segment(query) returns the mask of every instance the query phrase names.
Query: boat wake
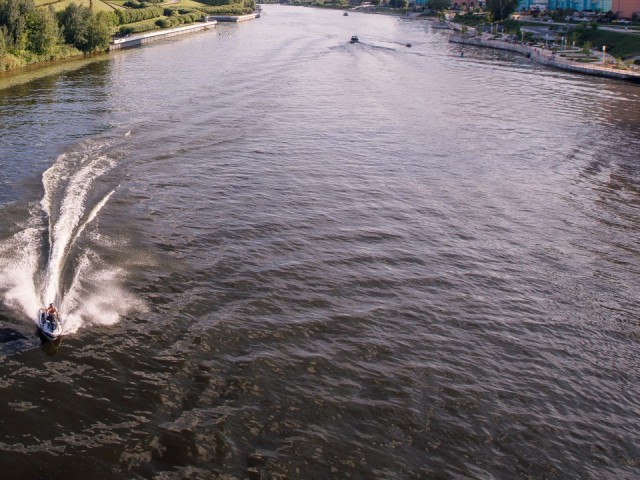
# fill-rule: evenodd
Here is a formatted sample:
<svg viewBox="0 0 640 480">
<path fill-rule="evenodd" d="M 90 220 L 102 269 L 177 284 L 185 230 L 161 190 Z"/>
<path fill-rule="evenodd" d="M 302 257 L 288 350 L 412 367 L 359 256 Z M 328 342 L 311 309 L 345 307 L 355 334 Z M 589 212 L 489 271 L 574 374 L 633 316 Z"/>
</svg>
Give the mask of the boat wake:
<svg viewBox="0 0 640 480">
<path fill-rule="evenodd" d="M 87 323 L 109 325 L 116 323 L 125 314 L 140 307 L 140 302 L 123 287 L 127 272 L 123 268 L 107 264 L 100 254 L 110 247 L 123 248 L 98 229 L 100 214 L 118 188 L 117 160 L 108 154 L 108 143 L 91 141 L 83 144 L 75 151 L 60 156 L 42 176 L 44 192 L 41 202 L 30 204 L 28 218 L 16 227 L 15 233 L 0 243 L 0 293 L 6 306 L 17 313 L 34 320 L 39 308 L 54 301 L 62 314 L 64 335 L 73 333 Z"/>
</svg>

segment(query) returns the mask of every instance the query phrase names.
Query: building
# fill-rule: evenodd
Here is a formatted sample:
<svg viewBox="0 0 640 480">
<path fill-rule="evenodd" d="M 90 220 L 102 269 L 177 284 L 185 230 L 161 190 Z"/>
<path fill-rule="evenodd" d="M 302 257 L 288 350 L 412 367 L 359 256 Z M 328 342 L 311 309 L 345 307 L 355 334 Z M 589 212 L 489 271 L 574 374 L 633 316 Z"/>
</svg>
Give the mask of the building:
<svg viewBox="0 0 640 480">
<path fill-rule="evenodd" d="M 611 3 L 618 2 L 629 2 L 640 3 L 640 0 L 521 0 L 518 7 L 519 10 L 525 10 L 536 9 L 540 11 L 553 10 L 562 10 L 560 9 L 579 11 L 607 12 L 611 10 L 615 12 Z"/>
<path fill-rule="evenodd" d="M 612 0 L 612 6 L 611 10 L 621 19 L 631 19 L 634 14 L 640 15 L 640 0 Z"/>
<path fill-rule="evenodd" d="M 553 10 L 568 9 L 576 11 L 583 11 L 606 12 L 610 11 L 612 6 L 612 0 L 549 0 L 548 5 L 549 3 L 548 9 Z"/>
</svg>

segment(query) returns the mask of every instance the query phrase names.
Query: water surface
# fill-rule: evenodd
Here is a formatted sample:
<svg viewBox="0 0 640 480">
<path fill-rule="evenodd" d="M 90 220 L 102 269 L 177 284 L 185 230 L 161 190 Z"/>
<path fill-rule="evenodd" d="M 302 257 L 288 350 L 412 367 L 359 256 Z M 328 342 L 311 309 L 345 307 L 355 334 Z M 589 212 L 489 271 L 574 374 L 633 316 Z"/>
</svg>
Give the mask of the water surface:
<svg viewBox="0 0 640 480">
<path fill-rule="evenodd" d="M 638 344 L 640 91 L 638 86 L 547 69 L 509 53 L 465 48 L 465 55 L 424 20 L 267 5 L 261 19 L 113 54 L 21 85 L 0 89 L 0 423 L 0 461 L 13 478 L 594 478 L 634 478 L 638 465 Z M 55 297 L 66 321 L 62 340 L 43 343 L 35 328 L 35 311 Z M 357 33 L 361 44 L 347 43 Z"/>
</svg>

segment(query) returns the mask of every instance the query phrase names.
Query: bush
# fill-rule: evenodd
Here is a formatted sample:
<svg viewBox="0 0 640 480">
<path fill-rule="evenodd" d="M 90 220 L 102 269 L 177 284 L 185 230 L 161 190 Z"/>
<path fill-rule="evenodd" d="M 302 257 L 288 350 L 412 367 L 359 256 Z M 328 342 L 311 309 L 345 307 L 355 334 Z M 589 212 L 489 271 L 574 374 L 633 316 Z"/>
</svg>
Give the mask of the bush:
<svg viewBox="0 0 640 480">
<path fill-rule="evenodd" d="M 147 8 L 135 9 L 120 9 L 115 12 L 118 18 L 118 24 L 122 25 L 125 24 L 134 23 L 154 18 L 163 16 L 164 12 L 164 9 L 160 7 L 145 7 Z"/>
<path fill-rule="evenodd" d="M 155 25 L 160 28 L 172 28 L 180 25 L 193 23 L 200 20 L 201 14 L 197 12 L 191 12 L 185 15 L 176 15 L 165 18 L 159 19 L 154 22 Z"/>
<path fill-rule="evenodd" d="M 136 34 L 143 33 L 149 31 L 159 29 L 153 22 L 145 22 L 139 24 L 133 25 L 129 25 L 121 27 L 118 32 L 120 36 L 126 36 L 132 34 Z"/>
<path fill-rule="evenodd" d="M 226 5 L 218 6 L 204 7 L 199 9 L 210 15 L 241 15 L 247 13 L 251 13 L 251 11 L 244 7 L 242 7 L 236 4 L 237 5 Z"/>
</svg>

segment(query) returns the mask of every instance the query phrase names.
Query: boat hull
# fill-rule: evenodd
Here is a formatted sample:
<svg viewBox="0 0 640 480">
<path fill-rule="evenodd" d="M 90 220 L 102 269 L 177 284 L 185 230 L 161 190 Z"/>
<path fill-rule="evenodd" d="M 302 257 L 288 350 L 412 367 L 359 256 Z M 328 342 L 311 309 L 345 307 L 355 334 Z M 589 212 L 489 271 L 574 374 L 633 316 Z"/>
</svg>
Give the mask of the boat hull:
<svg viewBox="0 0 640 480">
<path fill-rule="evenodd" d="M 38 321 L 37 323 L 40 330 L 45 337 L 52 340 L 58 338 L 62 333 L 62 328 L 61 321 L 58 314 L 52 315 L 47 315 L 45 309 L 40 309 L 38 315 Z"/>
</svg>

